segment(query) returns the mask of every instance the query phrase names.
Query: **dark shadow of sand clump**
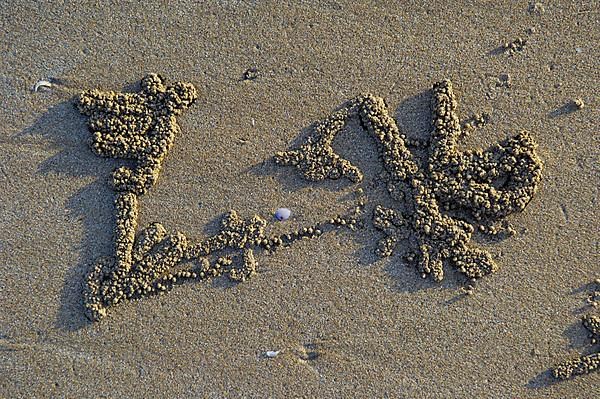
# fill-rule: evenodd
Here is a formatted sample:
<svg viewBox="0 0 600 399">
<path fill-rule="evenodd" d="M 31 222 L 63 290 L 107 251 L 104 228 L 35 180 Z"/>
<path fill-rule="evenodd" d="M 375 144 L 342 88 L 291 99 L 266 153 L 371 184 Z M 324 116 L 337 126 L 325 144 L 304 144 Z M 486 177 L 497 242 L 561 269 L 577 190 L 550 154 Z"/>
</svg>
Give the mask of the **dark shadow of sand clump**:
<svg viewBox="0 0 600 399">
<path fill-rule="evenodd" d="M 85 118 L 81 116 L 74 106 L 73 100 L 67 100 L 52 107 L 29 127 L 16 136 L 17 141 L 31 138 L 35 140 L 40 139 L 61 150 L 38 165 L 37 173 L 44 176 L 53 175 L 64 176 L 66 180 L 93 178 L 93 182 L 71 193 L 65 205 L 72 223 L 82 223 L 84 234 L 80 243 L 76 248 L 79 254 L 78 264 L 68 268 L 63 284 L 60 307 L 55 324 L 61 330 L 74 331 L 91 324 L 84 314 L 82 292 L 85 276 L 90 266 L 98 256 L 110 253 L 113 229 L 113 194 L 108 183 L 108 178 L 116 162 L 99 158 L 91 152 L 89 146 L 89 133 L 85 123 Z M 65 191 L 69 191 L 73 185 L 65 185 Z"/>
</svg>

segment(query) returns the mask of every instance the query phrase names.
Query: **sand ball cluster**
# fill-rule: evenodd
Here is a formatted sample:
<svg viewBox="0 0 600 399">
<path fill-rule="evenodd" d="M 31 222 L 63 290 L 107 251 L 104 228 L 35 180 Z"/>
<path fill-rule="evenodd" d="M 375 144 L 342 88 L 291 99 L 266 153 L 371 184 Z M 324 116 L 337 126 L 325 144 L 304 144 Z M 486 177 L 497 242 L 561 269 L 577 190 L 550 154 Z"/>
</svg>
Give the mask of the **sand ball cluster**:
<svg viewBox="0 0 600 399">
<path fill-rule="evenodd" d="M 378 245 L 378 254 L 389 257 L 403 243 L 409 244 L 414 262 L 424 276 L 430 275 L 438 281 L 444 278 L 444 264 L 451 264 L 471 279 L 479 278 L 497 269 L 490 254 L 469 244 L 475 227 L 469 216 L 482 225 L 523 209 L 530 200 L 541 178 L 541 163 L 535 154 L 535 144 L 528 134 L 513 137 L 490 151 L 458 151 L 456 145 L 461 134 L 451 82 L 445 81 L 435 85 L 433 91 L 434 131 L 425 148 L 429 154 L 428 165 L 419 165 L 408 146 L 406 136 L 400 132 L 394 119 L 390 117 L 383 99 L 369 94 L 359 96 L 317 125 L 315 131 L 299 149 L 279 153 L 274 156 L 278 164 L 295 166 L 310 180 L 347 178 L 355 183 L 363 179 L 362 171 L 333 151 L 331 143 L 350 118 L 358 118 L 361 125 L 377 141 L 385 172 L 382 179 L 396 205 L 393 209 L 376 206 L 372 224 L 385 235 Z M 136 237 L 138 196 L 144 194 L 156 181 L 163 160 L 179 130 L 175 117 L 194 102 L 197 93 L 191 84 L 179 82 L 167 87 L 160 76 L 152 74 L 142 80 L 140 93 L 106 93 L 95 90 L 83 92 L 76 102 L 82 113 L 89 116 L 89 129 L 93 133 L 92 150 L 100 156 L 137 160 L 136 168 L 120 167 L 114 173 L 116 224 L 114 238 L 114 257 L 98 259 L 88 276 L 84 296 L 87 313 L 92 320 L 102 319 L 109 308 L 121 302 L 166 291 L 186 281 L 205 280 L 224 275 L 235 281 L 245 281 L 257 272 L 256 251 L 273 252 L 303 239 L 316 238 L 337 228 L 357 229 L 364 225 L 363 217 L 366 200 L 363 189 L 357 189 L 357 206 L 345 215 L 338 215 L 320 223 L 277 236 L 266 234 L 268 223 L 257 215 L 246 220 L 233 211 L 224 216 L 219 233 L 194 243 L 181 232 L 169 233 L 161 223 L 153 223 L 142 229 Z M 462 211 L 465 218 L 445 212 L 449 210 Z"/>
<path fill-rule="evenodd" d="M 555 367 L 552 371 L 553 376 L 557 379 L 568 379 L 578 375 L 586 374 L 600 369 L 600 352 L 596 350 L 596 352 L 571 360 L 566 361 Z M 590 332 L 590 336 L 592 339 L 592 343 L 597 344 L 600 337 L 600 317 L 596 316 L 584 316 L 582 320 L 583 325 Z"/>
<path fill-rule="evenodd" d="M 458 207 L 469 212 L 478 220 L 483 218 L 498 219 L 512 213 L 522 211 L 531 200 L 541 180 L 542 163 L 535 153 L 537 145 L 529 133 L 523 132 L 500 143 L 490 150 L 457 151 L 459 140 L 462 134 L 456 109 L 457 105 L 451 82 L 447 80 L 434 85 L 432 102 L 434 130 L 428 168 L 435 196 L 439 199 L 441 205 L 453 208 Z"/>
<path fill-rule="evenodd" d="M 424 276 L 430 275 L 438 281 L 444 278 L 444 264 L 451 264 L 472 280 L 496 271 L 497 266 L 488 252 L 471 246 L 470 241 L 477 222 L 484 230 L 498 234 L 498 229 L 491 225 L 510 214 L 524 209 L 536 191 L 541 179 L 542 163 L 535 153 L 536 144 L 530 135 L 524 132 L 506 140 L 489 150 L 458 151 L 458 141 L 463 135 L 456 109 L 458 105 L 450 80 L 434 84 L 432 92 L 433 132 L 427 143 L 428 161 L 426 165 L 420 165 L 409 148 L 411 141 L 399 129 L 394 119 L 390 116 L 383 99 L 369 94 L 359 96 L 343 105 L 341 109 L 317 124 L 313 132 L 299 148 L 277 153 L 274 158 L 277 164 L 295 166 L 306 179 L 315 181 L 345 177 L 354 182 L 362 181 L 363 175 L 360 170 L 333 150 L 331 143 L 351 118 L 358 118 L 361 125 L 377 142 L 386 174 L 382 179 L 391 198 L 396 201 L 397 209 L 376 206 L 372 224 L 386 236 L 378 244 L 377 253 L 381 256 L 390 256 L 402 241 L 411 248 L 409 252 L 418 254 L 410 257 Z"/>
<path fill-rule="evenodd" d="M 276 153 L 274 159 L 277 164 L 282 165 L 292 165 L 300 169 L 303 175 L 307 180 L 318 181 L 328 178 L 335 179 L 342 177 L 346 177 L 353 182 L 358 182 L 362 180 L 363 176 L 362 172 L 348 161 L 336 154 L 331 146 L 336 133 L 343 128 L 347 120 L 350 107 L 345 107 L 317 125 L 313 133 L 308 139 L 299 149 Z"/>
<path fill-rule="evenodd" d="M 137 93 L 121 93 L 90 90 L 81 93 L 75 102 L 81 113 L 88 116 L 88 127 L 92 135 L 91 148 L 99 156 L 132 160 L 136 161 L 136 168 L 120 167 L 113 172 L 113 185 L 117 193 L 115 201 L 116 223 L 114 238 L 115 253 L 113 258 L 100 258 L 88 274 L 84 297 L 87 315 L 94 321 L 105 316 L 107 308 L 124 300 L 142 296 L 163 288 L 165 284 L 177 282 L 177 277 L 187 277 L 188 273 L 168 273 L 182 258 L 188 242 L 182 233 L 168 234 L 162 225 L 155 223 L 144 229 L 136 240 L 136 232 L 138 213 L 138 196 L 145 194 L 156 181 L 163 161 L 179 130 L 175 117 L 194 103 L 198 93 L 192 84 L 177 82 L 169 86 L 165 85 L 165 80 L 157 74 L 149 74 L 141 80 L 141 90 Z"/>
<path fill-rule="evenodd" d="M 92 134 L 92 149 L 98 156 L 135 160 L 137 164 L 136 168 L 119 167 L 113 174 L 113 182 L 117 192 L 130 192 L 140 195 L 144 194 L 157 180 L 164 157 L 172 145 L 175 137 L 180 131 L 175 117 L 194 103 L 197 98 L 197 92 L 193 84 L 177 82 L 167 87 L 163 78 L 156 74 L 149 74 L 141 80 L 141 91 L 137 93 L 104 92 L 96 89 L 82 92 L 77 99 L 76 104 L 81 113 L 88 116 L 88 127 Z"/>
<path fill-rule="evenodd" d="M 333 217 L 329 222 L 321 223 L 278 236 L 268 236 L 265 231 L 268 222 L 258 216 L 243 220 L 235 211 L 230 211 L 223 219 L 218 233 L 194 243 L 181 232 L 169 233 L 161 223 L 151 223 L 136 234 L 138 215 L 138 196 L 145 194 L 156 181 L 163 161 L 179 130 L 175 117 L 194 103 L 198 95 L 193 85 L 177 82 L 167 87 L 163 78 L 151 73 L 142 79 L 140 93 L 120 93 L 91 90 L 83 92 L 77 99 L 76 105 L 83 114 L 88 116 L 88 126 L 93 135 L 91 147 L 98 156 L 135 160 L 135 168 L 121 167 L 113 172 L 113 185 L 116 192 L 115 204 L 116 224 L 114 234 L 114 256 L 97 259 L 87 276 L 84 297 L 86 315 L 93 321 L 99 320 L 107 315 L 108 309 L 124 301 L 169 291 L 176 285 L 191 281 L 201 281 L 225 275 L 235 282 L 242 282 L 253 276 L 257 269 L 256 251 L 274 252 L 278 248 L 286 247 L 299 240 L 318 237 L 328 231 L 343 227 L 356 229 L 362 212 L 360 203 L 349 215 Z"/>
<path fill-rule="evenodd" d="M 575 359 L 568 360 L 556 366 L 552 371 L 554 378 L 564 380 L 580 375 L 587 374 L 591 372 L 600 370 L 600 351 L 598 347 L 600 343 L 600 316 L 587 314 L 582 317 L 582 324 L 588 331 L 591 344 L 596 346 L 595 350 L 591 353 L 587 355 L 583 355 Z M 590 295 L 588 302 L 595 308 L 595 300 L 589 301 L 590 298 L 594 299 L 598 298 L 600 286 L 600 278 L 593 283 L 596 285 L 595 289 Z"/>
<path fill-rule="evenodd" d="M 519 37 L 514 40 L 513 41 L 504 43 L 502 47 L 505 53 L 512 55 L 518 52 L 521 52 L 525 50 L 528 40 L 527 38 L 526 38 Z"/>
</svg>

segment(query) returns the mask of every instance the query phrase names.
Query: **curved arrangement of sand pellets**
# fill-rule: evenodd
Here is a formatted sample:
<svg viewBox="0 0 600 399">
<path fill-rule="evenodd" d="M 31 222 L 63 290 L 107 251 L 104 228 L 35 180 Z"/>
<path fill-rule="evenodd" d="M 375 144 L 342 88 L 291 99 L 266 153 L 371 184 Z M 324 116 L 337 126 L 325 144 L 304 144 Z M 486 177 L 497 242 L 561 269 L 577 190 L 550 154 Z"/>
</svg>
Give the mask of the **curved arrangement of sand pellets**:
<svg viewBox="0 0 600 399">
<path fill-rule="evenodd" d="M 376 206 L 373 221 L 375 227 L 386 235 L 379 243 L 378 252 L 381 256 L 390 256 L 401 241 L 412 246 L 416 255 L 409 255 L 407 259 L 415 261 L 423 276 L 431 275 L 437 282 L 444 278 L 444 263 L 452 264 L 469 278 L 476 279 L 495 271 L 497 267 L 490 254 L 469 244 L 476 224 L 484 233 L 497 234 L 503 231 L 494 225 L 507 215 L 524 209 L 535 193 L 541 179 L 542 163 L 535 153 L 536 143 L 526 131 L 500 143 L 490 150 L 458 151 L 458 142 L 463 134 L 457 112 L 457 101 L 450 81 L 446 80 L 433 85 L 433 130 L 428 148 L 428 165 L 419 165 L 409 149 L 406 135 L 401 133 L 394 119 L 390 117 L 383 99 L 369 94 L 360 96 L 348 102 L 339 110 L 318 124 L 313 133 L 300 148 L 278 153 L 275 160 L 280 164 L 296 166 L 306 179 L 315 181 L 345 177 L 354 182 L 362 181 L 363 175 L 358 168 L 334 152 L 331 145 L 335 137 L 352 117 L 356 117 L 364 129 L 377 140 L 386 173 L 385 178 L 389 194 L 398 205 L 396 209 Z M 505 232 L 511 232 L 511 228 L 505 228 Z"/>
<path fill-rule="evenodd" d="M 351 118 L 357 118 L 361 127 L 377 140 L 385 173 L 383 178 L 395 207 L 389 209 L 378 204 L 374 209 L 373 226 L 384 234 L 376 250 L 380 256 L 390 256 L 401 245 L 408 248 L 406 259 L 415 263 L 424 278 L 430 275 L 438 282 L 444 278 L 444 264 L 451 264 L 470 279 L 477 279 L 495 271 L 498 267 L 489 253 L 470 244 L 475 229 L 492 236 L 515 233 L 504 220 L 506 216 L 523 210 L 535 194 L 541 179 L 542 163 L 536 154 L 536 143 L 526 131 L 499 143 L 488 150 L 458 150 L 459 141 L 463 135 L 457 111 L 457 103 L 450 80 L 434 83 L 432 93 L 433 131 L 426 143 L 408 139 L 390 116 L 383 99 L 369 94 L 357 97 L 319 123 L 303 145 L 298 148 L 274 154 L 276 164 L 295 166 L 307 180 L 316 181 L 345 177 L 355 184 L 364 179 L 361 170 L 335 152 L 331 143 Z M 200 281 L 223 275 L 241 283 L 256 273 L 257 265 L 255 253 L 260 250 L 270 252 L 304 238 L 314 238 L 334 229 L 344 227 L 354 230 L 364 224 L 365 192 L 358 188 L 357 206 L 345 216 L 338 215 L 327 221 L 277 236 L 267 235 L 268 222 L 257 215 L 245 220 L 232 210 L 222 220 L 220 232 L 192 244 L 182 232 L 169 233 L 161 223 L 152 223 L 137 232 L 138 197 L 145 194 L 156 182 L 164 159 L 180 129 L 175 118 L 197 101 L 198 94 L 193 84 L 178 82 L 168 86 L 160 75 L 150 74 L 141 80 L 141 90 L 135 94 L 88 90 L 78 96 L 76 104 L 81 113 L 88 116 L 88 126 L 93 135 L 91 147 L 98 156 L 134 160 L 135 167 L 119 167 L 113 172 L 112 181 L 115 192 L 116 221 L 113 256 L 99 258 L 89 272 L 84 291 L 84 302 L 87 316 L 94 321 L 105 317 L 110 307 L 122 302 L 166 291 L 186 281 Z M 600 353 L 595 353 L 562 363 L 552 370 L 555 378 L 565 379 L 599 369 Z M 595 344 L 600 340 L 600 318 L 588 315 L 582 319 Z M 425 162 L 419 162 L 414 151 L 425 151 Z"/>
<path fill-rule="evenodd" d="M 192 244 L 182 232 L 169 233 L 161 223 L 152 223 L 136 234 L 138 214 L 138 196 L 145 194 L 156 183 L 162 162 L 180 130 L 175 118 L 197 100 L 197 92 L 193 84 L 177 82 L 168 86 L 160 75 L 150 74 L 141 80 L 141 91 L 137 93 L 120 93 L 91 90 L 81 93 L 75 102 L 81 113 L 88 116 L 88 128 L 93 133 L 92 149 L 98 156 L 133 160 L 136 164 L 135 168 L 119 167 L 113 173 L 112 179 L 115 192 L 116 224 L 114 236 L 114 256 L 99 258 L 89 272 L 84 291 L 84 303 L 87 317 L 95 321 L 106 316 L 108 309 L 121 302 L 150 295 L 171 289 L 176 284 L 196 280 L 205 280 L 226 274 L 234 281 L 244 281 L 255 273 L 257 263 L 254 254 L 258 248 L 270 252 L 304 238 L 318 237 L 329 230 L 342 226 L 355 228 L 360 207 L 351 216 L 337 216 L 330 221 L 278 236 L 268 236 L 265 231 L 268 222 L 257 216 L 244 220 L 234 211 L 230 211 L 222 220 L 220 233 Z M 211 261 L 209 255 L 219 252 L 224 253 Z"/>
<path fill-rule="evenodd" d="M 410 238 L 415 246 L 418 266 L 424 276 L 431 274 L 436 281 L 443 278 L 443 263 L 452 263 L 469 278 L 476 279 L 492 272 L 497 268 L 489 253 L 469 245 L 474 228 L 472 223 L 449 214 L 453 211 L 467 211 L 487 232 L 498 233 L 495 227 L 486 225 L 525 207 L 535 192 L 541 176 L 541 163 L 535 153 L 535 144 L 527 133 L 522 133 L 501 143 L 490 151 L 457 151 L 458 140 L 462 134 L 456 110 L 457 104 L 449 80 L 434 84 L 433 93 L 434 129 L 429 147 L 429 163 L 425 168 L 419 166 L 407 145 L 406 138 L 389 115 L 382 99 L 371 95 L 357 97 L 318 125 L 313 134 L 301 148 L 276 154 L 276 163 L 296 165 L 309 180 L 345 177 L 356 183 L 362 179 L 361 171 L 333 151 L 330 143 L 351 117 L 357 116 L 363 127 L 378 140 L 386 172 L 388 191 L 399 205 L 397 209 L 375 208 L 374 226 L 385 233 L 377 251 L 383 256 L 390 256 L 401 240 Z M 88 316 L 95 321 L 105 316 L 108 308 L 123 301 L 170 289 L 173 285 L 187 280 L 206 279 L 226 273 L 235 281 L 243 281 L 256 271 L 255 249 L 260 248 L 270 251 L 305 237 L 315 237 L 336 226 L 356 227 L 364 204 L 362 198 L 350 216 L 337 216 L 326 222 L 278 237 L 268 237 L 265 232 L 267 222 L 257 216 L 244 221 L 233 210 L 223 219 L 221 233 L 192 245 L 181 232 L 169 234 L 161 223 L 153 223 L 142 229 L 136 239 L 138 195 L 144 195 L 156 181 L 164 158 L 179 131 L 176 117 L 195 102 L 198 93 L 192 84 L 177 82 L 168 86 L 159 75 L 151 74 L 142 79 L 139 93 L 121 93 L 92 90 L 84 92 L 76 99 L 79 110 L 89 117 L 88 126 L 93 135 L 92 150 L 100 156 L 135 160 L 136 168 L 120 167 L 113 172 L 113 184 L 116 194 L 115 253 L 113 257 L 99 259 L 88 276 L 84 298 Z M 210 263 L 208 255 L 226 249 L 238 249 L 239 255 L 226 254 Z"/>
<path fill-rule="evenodd" d="M 555 367 L 552 371 L 553 376 L 557 379 L 568 379 L 578 375 L 581 375 L 600 370 L 600 352 L 598 346 L 600 343 L 600 316 L 587 314 L 582 317 L 582 324 L 588 330 L 590 340 L 592 345 L 596 345 L 596 350 L 589 354 L 580 356 L 577 358 L 565 361 Z M 588 296 L 588 301 L 593 307 L 597 307 L 600 300 L 600 278 L 594 282 L 596 289 Z"/>
</svg>

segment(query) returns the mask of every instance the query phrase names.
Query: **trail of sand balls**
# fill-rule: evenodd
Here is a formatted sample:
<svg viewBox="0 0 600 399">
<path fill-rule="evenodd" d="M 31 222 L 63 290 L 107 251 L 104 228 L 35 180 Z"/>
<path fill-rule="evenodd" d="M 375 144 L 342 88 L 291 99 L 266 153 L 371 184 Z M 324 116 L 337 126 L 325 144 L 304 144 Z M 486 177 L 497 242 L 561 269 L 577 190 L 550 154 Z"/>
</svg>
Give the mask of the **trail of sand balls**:
<svg viewBox="0 0 600 399">
<path fill-rule="evenodd" d="M 431 274 L 437 280 L 443 279 L 443 262 L 451 262 L 471 279 L 479 278 L 494 271 L 496 266 L 488 252 L 468 246 L 474 228 L 472 224 L 441 212 L 440 205 L 447 210 L 457 208 L 469 211 L 476 220 L 494 220 L 525 208 L 535 191 L 541 175 L 541 163 L 535 154 L 535 144 L 526 132 L 498 145 L 495 151 L 456 151 L 458 140 L 462 133 L 456 111 L 457 104 L 449 80 L 434 85 L 434 131 L 431 139 L 429 167 L 424 170 L 418 166 L 395 122 L 389 115 L 382 99 L 369 95 L 359 96 L 317 126 L 314 133 L 300 149 L 276 154 L 277 163 L 296 165 L 310 181 L 344 176 L 355 182 L 362 180 L 362 172 L 333 151 L 331 143 L 350 117 L 358 116 L 362 126 L 377 139 L 388 175 L 387 184 L 391 197 L 404 205 L 404 209 L 389 209 L 377 206 L 373 224 L 387 235 L 379 244 L 378 253 L 388 257 L 403 238 L 417 237 L 418 265 L 424 275 Z M 91 90 L 80 94 L 77 104 L 81 112 L 89 117 L 88 126 L 93 135 L 92 150 L 100 156 L 135 160 L 136 168 L 120 167 L 113 174 L 113 183 L 117 196 L 115 202 L 117 225 L 115 231 L 115 257 L 99 259 L 89 274 L 84 298 L 88 316 L 95 321 L 105 316 L 108 308 L 120 302 L 169 289 L 176 283 L 191 279 L 205 279 L 227 273 L 233 280 L 242 281 L 251 276 L 257 268 L 253 250 L 260 247 L 269 251 L 302 238 L 319 236 L 328 228 L 344 225 L 354 229 L 364 201 L 360 201 L 352 217 L 336 217 L 328 222 L 278 237 L 267 237 L 265 233 L 266 221 L 258 217 L 243 221 L 233 210 L 222 220 L 222 232 L 197 244 L 189 244 L 182 233 L 168 234 L 161 224 L 155 223 L 143 229 L 136 240 L 137 197 L 146 193 L 156 181 L 164 158 L 179 131 L 175 117 L 190 106 L 198 96 L 192 84 L 177 82 L 167 87 L 160 76 L 152 74 L 142 79 L 140 93 L 120 93 Z M 241 267 L 234 266 L 234 254 L 223 255 L 211 264 L 207 256 L 221 250 L 238 250 Z M 497 188 L 492 184 L 499 178 L 504 180 Z M 193 264 L 176 270 L 176 265 Z"/>
<path fill-rule="evenodd" d="M 443 262 L 451 263 L 469 278 L 479 278 L 496 270 L 497 266 L 488 252 L 467 246 L 475 227 L 467 219 L 477 223 L 483 232 L 496 235 L 502 231 L 492 224 L 514 212 L 523 211 L 535 193 L 541 179 L 542 162 L 535 153 L 536 144 L 528 133 L 523 132 L 500 143 L 488 151 L 457 151 L 459 140 L 463 135 L 457 111 L 458 104 L 449 80 L 434 84 L 432 97 L 433 131 L 428 147 L 428 165 L 420 168 L 408 146 L 425 146 L 410 139 L 400 132 L 394 120 L 389 115 L 383 99 L 368 94 L 360 96 L 348 102 L 339 110 L 317 124 L 313 133 L 300 148 L 276 154 L 276 163 L 295 166 L 307 180 L 316 181 L 345 177 L 355 183 L 364 179 L 361 170 L 333 151 L 332 142 L 352 117 L 357 117 L 363 128 L 377 140 L 387 175 L 386 182 L 391 198 L 399 202 L 398 210 L 377 206 L 374 211 L 373 225 L 385 234 L 376 251 L 382 256 L 390 256 L 401 241 L 416 237 L 417 256 L 410 255 L 407 260 L 417 260 L 417 265 L 425 277 L 430 273 L 436 281 L 443 279 Z M 556 379 L 566 379 L 600 369 L 600 352 L 596 352 L 559 364 L 551 372 Z M 589 331 L 592 344 L 600 343 L 600 317 L 587 315 L 582 318 L 583 326 Z M 442 210 L 462 212 L 463 220 L 442 214 Z M 593 303 L 600 297 L 600 292 L 595 291 Z"/>
<path fill-rule="evenodd" d="M 600 370 L 600 352 L 596 347 L 596 351 L 589 354 L 581 356 L 575 359 L 565 361 L 556 366 L 552 371 L 554 377 L 562 380 L 571 378 L 578 375 L 581 375 Z M 588 330 L 591 343 L 597 347 L 600 343 L 600 316 L 587 314 L 582 317 L 582 325 Z M 600 300 L 600 279 L 595 281 L 596 289 L 589 297 L 589 301 L 594 307 L 598 306 L 598 300 Z"/>
<path fill-rule="evenodd" d="M 535 153 L 536 144 L 528 133 L 523 132 L 498 144 L 490 150 L 458 151 L 458 142 L 463 135 L 451 82 L 446 80 L 433 85 L 433 130 L 429 143 L 419 143 L 401 134 L 394 120 L 389 115 L 383 99 L 368 94 L 357 97 L 317 125 L 313 133 L 299 149 L 277 153 L 274 160 L 281 165 L 292 165 L 299 169 L 306 179 L 315 181 L 345 177 L 356 183 L 363 179 L 362 171 L 337 154 L 331 146 L 335 137 L 345 126 L 350 118 L 358 117 L 362 127 L 377 140 L 387 175 L 385 179 L 390 196 L 399 204 L 396 210 L 378 205 L 374 210 L 373 225 L 385 234 L 376 251 L 382 256 L 390 256 L 401 242 L 412 241 L 417 250 L 417 256 L 409 255 L 406 260 L 415 260 L 424 277 L 431 274 L 436 281 L 444 279 L 444 263 L 450 263 L 472 280 L 496 271 L 497 267 L 489 253 L 469 245 L 475 223 L 485 233 L 496 235 L 502 232 L 493 223 L 525 208 L 535 193 L 541 178 L 542 163 Z M 180 130 L 175 117 L 195 102 L 198 93 L 192 84 L 178 82 L 166 87 L 163 77 L 151 73 L 142 79 L 140 93 L 121 93 L 92 90 L 83 92 L 76 100 L 80 112 L 88 116 L 88 127 L 93 134 L 92 149 L 98 156 L 135 160 L 135 168 L 121 167 L 113 172 L 113 184 L 116 194 L 115 256 L 99 258 L 88 273 L 84 295 L 86 314 L 92 321 L 105 317 L 109 308 L 121 302 L 169 290 L 175 285 L 189 280 L 205 280 L 226 274 L 234 281 L 244 281 L 257 271 L 256 250 L 273 251 L 301 239 L 318 237 L 333 228 L 344 226 L 354 230 L 359 222 L 365 202 L 360 188 L 358 205 L 349 216 L 338 216 L 326 222 L 279 236 L 266 236 L 267 222 L 258 216 L 245 220 L 232 210 L 222 219 L 220 232 L 197 243 L 189 243 L 185 235 L 179 232 L 169 234 L 161 223 L 152 223 L 136 234 L 138 214 L 138 196 L 146 193 L 156 182 L 165 156 Z M 600 369 L 600 353 L 596 352 L 560 364 L 553 369 L 553 376 L 559 380 Z M 587 315 L 581 319 L 595 345 L 600 341 L 600 317 Z M 428 147 L 428 163 L 420 168 L 408 146 Z M 211 263 L 208 255 L 225 251 Z"/>
<path fill-rule="evenodd" d="M 93 133 L 92 150 L 99 156 L 133 160 L 136 164 L 135 168 L 121 167 L 113 171 L 113 184 L 115 191 L 116 226 L 114 235 L 115 253 L 113 257 L 104 257 L 97 260 L 88 274 L 84 291 L 84 303 L 87 317 L 95 321 L 105 317 L 109 308 L 121 302 L 166 291 L 183 282 L 205 280 L 226 274 L 234 281 L 243 281 L 255 274 L 257 263 L 254 255 L 257 249 L 270 252 L 304 238 L 317 237 L 332 229 L 342 226 L 354 229 L 361 209 L 357 207 L 352 215 L 336 217 L 326 222 L 278 236 L 268 236 L 265 231 L 268 222 L 257 216 L 244 221 L 235 211 L 230 211 L 222 220 L 220 232 L 197 243 L 190 243 L 184 234 L 179 232 L 169 234 L 161 223 L 153 223 L 142 229 L 136 238 L 138 211 L 138 196 L 145 194 L 156 182 L 164 158 L 180 130 L 175 117 L 195 102 L 198 93 L 192 84 L 178 82 L 166 87 L 163 77 L 151 73 L 142 79 L 140 93 L 121 93 L 92 90 L 83 92 L 76 100 L 80 112 L 88 116 L 88 128 Z M 225 252 L 211 263 L 208 256 L 218 252 Z"/>
<path fill-rule="evenodd" d="M 468 245 L 476 223 L 480 225 L 480 229 L 491 234 L 499 233 L 494 223 L 510 214 L 524 209 L 536 191 L 541 178 L 542 163 L 535 153 L 536 144 L 527 132 L 523 132 L 498 144 L 490 150 L 458 151 L 458 142 L 463 134 L 456 109 L 457 105 L 451 82 L 446 80 L 433 85 L 433 130 L 428 149 L 428 165 L 420 167 L 408 147 L 412 142 L 401 133 L 394 119 L 390 117 L 383 99 L 369 94 L 356 97 L 317 125 L 313 133 L 300 148 L 276 154 L 276 162 L 282 165 L 293 165 L 309 180 L 315 181 L 345 177 L 354 182 L 360 182 L 364 176 L 358 168 L 336 153 L 331 146 L 335 137 L 352 117 L 357 117 L 365 130 L 377 140 L 387 175 L 385 179 L 390 196 L 399 204 L 396 210 L 377 205 L 373 219 L 374 226 L 386 235 L 379 243 L 377 252 L 382 256 L 390 256 L 401 242 L 412 241 L 417 254 L 408 256 L 408 260 L 415 260 L 424 277 L 431 275 L 437 282 L 444 278 L 443 263 L 452 264 L 469 278 L 476 279 L 495 271 L 497 266 L 488 252 Z M 462 219 L 449 213 L 462 214 Z"/>
</svg>

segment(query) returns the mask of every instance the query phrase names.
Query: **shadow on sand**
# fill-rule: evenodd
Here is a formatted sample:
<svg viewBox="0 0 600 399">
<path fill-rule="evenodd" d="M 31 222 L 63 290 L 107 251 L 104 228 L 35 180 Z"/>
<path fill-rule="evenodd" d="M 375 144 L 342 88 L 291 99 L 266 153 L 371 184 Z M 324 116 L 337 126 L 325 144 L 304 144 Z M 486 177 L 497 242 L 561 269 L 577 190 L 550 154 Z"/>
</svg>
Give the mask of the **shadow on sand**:
<svg viewBox="0 0 600 399">
<path fill-rule="evenodd" d="M 576 111 L 580 109 L 578 108 L 574 101 L 569 101 L 556 109 L 552 111 L 547 115 L 552 118 L 556 118 L 576 112 Z"/>
<path fill-rule="evenodd" d="M 108 183 L 108 176 L 115 166 L 115 162 L 99 158 L 91 152 L 88 146 L 89 133 L 85 124 L 85 118 L 81 116 L 74 106 L 72 100 L 62 102 L 51 108 L 32 125 L 20 133 L 17 138 L 36 137 L 41 138 L 60 149 L 58 153 L 38 165 L 37 173 L 43 175 L 56 174 L 77 180 L 87 180 L 94 179 L 91 183 L 73 193 L 65 204 L 71 223 L 83 223 L 84 236 L 76 249 L 80 253 L 77 265 L 68 268 L 61 295 L 61 303 L 55 324 L 60 330 L 74 331 L 91 324 L 84 314 L 82 295 L 82 290 L 85 276 L 90 266 L 98 256 L 110 253 L 114 221 L 113 210 L 113 194 Z"/>
<path fill-rule="evenodd" d="M 585 348 L 588 342 L 586 332 L 580 321 L 572 324 L 561 334 L 569 340 L 568 348 L 575 350 L 581 355 L 587 355 Z M 548 368 L 531 379 L 526 385 L 527 388 L 532 389 L 542 389 L 561 382 L 562 381 L 553 377 L 551 368 Z M 565 352 L 565 356 L 563 360 L 568 360 L 574 357 Z"/>
<path fill-rule="evenodd" d="M 589 306 L 583 306 L 573 311 L 575 322 L 571 323 L 565 330 L 562 335 L 568 339 L 569 343 L 566 347 L 570 350 L 576 350 L 581 355 L 587 355 L 594 352 L 593 347 L 589 345 L 589 335 L 581 321 L 581 315 L 589 310 Z M 561 382 L 552 376 L 552 369 L 547 369 L 529 381 L 526 387 L 533 389 L 539 389 Z M 595 285 L 594 283 L 587 283 L 571 291 L 570 295 L 580 295 L 586 292 L 592 292 Z M 574 357 L 566 352 L 563 360 L 568 360 L 570 355 L 571 359 Z"/>
</svg>

